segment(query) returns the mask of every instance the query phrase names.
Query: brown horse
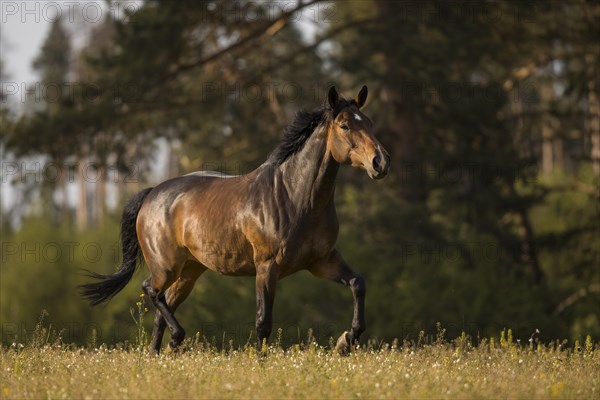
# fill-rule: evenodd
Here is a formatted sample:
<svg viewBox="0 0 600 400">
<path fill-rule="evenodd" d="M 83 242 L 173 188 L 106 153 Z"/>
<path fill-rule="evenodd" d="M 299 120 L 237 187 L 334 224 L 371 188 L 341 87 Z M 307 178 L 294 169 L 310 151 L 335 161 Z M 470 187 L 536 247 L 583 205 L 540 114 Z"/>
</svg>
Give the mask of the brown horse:
<svg viewBox="0 0 600 400">
<path fill-rule="evenodd" d="M 316 276 L 348 285 L 354 296 L 354 312 L 351 330 L 343 333 L 338 340 L 337 350 L 346 354 L 365 329 L 364 302 L 366 288 L 363 278 L 352 271 L 335 246 L 338 233 L 338 222 L 334 202 L 335 181 L 340 163 L 364 169 L 372 179 L 381 179 L 389 172 L 390 156 L 372 134 L 372 122 L 360 110 L 367 98 L 367 89 L 364 85 L 357 97 L 349 100 L 339 97 L 334 86 L 328 91 L 328 105 L 311 112 L 300 111 L 285 131 L 282 141 L 264 164 L 246 175 L 230 176 L 214 172 L 198 172 L 171 179 L 136 194 L 124 207 L 121 225 L 124 265 L 113 275 L 89 274 L 100 281 L 82 286 L 82 294 L 95 305 L 110 299 L 128 283 L 143 255 L 151 274 L 143 283 L 143 289 L 157 309 L 151 343 L 153 349 L 159 352 L 165 327 L 170 329 L 172 347 L 177 349 L 186 334 L 174 315 L 175 310 L 189 295 L 198 277 L 208 269 L 227 275 L 256 276 L 256 327 L 259 347 L 272 331 L 272 311 L 277 281 L 302 269 L 307 269 Z"/>
</svg>

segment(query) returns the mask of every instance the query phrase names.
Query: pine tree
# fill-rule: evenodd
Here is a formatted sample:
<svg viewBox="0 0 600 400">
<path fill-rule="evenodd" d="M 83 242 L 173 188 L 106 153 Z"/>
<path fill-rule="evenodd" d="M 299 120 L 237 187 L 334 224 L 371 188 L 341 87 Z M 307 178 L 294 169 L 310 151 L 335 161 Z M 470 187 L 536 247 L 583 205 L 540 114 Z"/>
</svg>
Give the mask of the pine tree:
<svg viewBox="0 0 600 400">
<path fill-rule="evenodd" d="M 64 96 L 54 96 L 55 93 L 62 93 L 65 88 L 70 70 L 71 54 L 70 39 L 63 25 L 61 18 L 56 18 L 52 23 L 48 35 L 45 40 L 38 56 L 34 59 L 33 64 L 34 69 L 40 74 L 40 82 L 42 93 L 48 93 L 46 100 L 46 105 L 51 112 L 55 112 L 59 109 L 61 101 L 66 100 Z"/>
</svg>

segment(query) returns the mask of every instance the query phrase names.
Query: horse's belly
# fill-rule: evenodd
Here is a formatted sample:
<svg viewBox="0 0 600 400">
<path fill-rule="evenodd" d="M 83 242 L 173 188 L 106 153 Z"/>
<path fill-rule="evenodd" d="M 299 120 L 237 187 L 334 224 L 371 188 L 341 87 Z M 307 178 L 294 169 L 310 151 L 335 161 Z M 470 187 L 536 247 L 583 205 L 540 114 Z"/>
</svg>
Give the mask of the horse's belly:
<svg viewBox="0 0 600 400">
<path fill-rule="evenodd" d="M 223 243 L 234 243 L 235 241 L 228 240 L 222 241 L 209 241 L 207 240 L 188 246 L 188 249 L 193 258 L 208 268 L 216 272 L 226 275 L 233 275 L 252 276 L 256 274 L 254 263 L 252 261 L 251 252 L 243 245 L 228 246 Z"/>
<path fill-rule="evenodd" d="M 208 256 L 204 262 L 208 268 L 223 275 L 236 276 L 252 276 L 256 275 L 256 270 L 253 262 L 251 262 L 246 259 L 235 254 L 231 254 L 215 253 L 215 254 Z"/>
</svg>

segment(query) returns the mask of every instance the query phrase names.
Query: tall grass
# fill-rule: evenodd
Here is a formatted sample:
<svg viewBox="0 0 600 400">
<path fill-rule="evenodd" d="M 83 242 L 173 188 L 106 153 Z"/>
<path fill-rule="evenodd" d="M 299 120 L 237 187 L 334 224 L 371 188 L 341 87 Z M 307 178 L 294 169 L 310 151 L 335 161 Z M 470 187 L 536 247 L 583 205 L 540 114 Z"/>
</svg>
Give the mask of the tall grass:
<svg viewBox="0 0 600 400">
<path fill-rule="evenodd" d="M 534 337 L 527 343 L 514 342 L 510 330 L 501 332 L 499 337 L 479 340 L 476 347 L 465 333 L 454 340 L 446 340 L 443 329 L 439 328 L 437 337 L 428 344 L 424 335 L 414 342 L 388 344 L 373 342 L 342 358 L 329 347 L 318 346 L 312 339 L 285 349 L 280 344 L 281 331 L 273 337 L 275 342 L 267 347 L 267 357 L 257 357 L 254 346 L 250 344 L 237 348 L 224 346 L 220 349 L 196 336 L 185 341 L 185 351 L 154 356 L 145 351 L 147 334 L 140 330 L 138 343 L 109 348 L 105 345 L 85 348 L 63 343 L 40 322 L 29 343 L 11 345 L 0 350 L 0 366 L 1 397 L 8 399 L 39 398 L 344 398 L 600 398 L 600 348 L 588 337 L 585 342 L 567 346 L 564 342 L 540 343 Z M 144 309 L 138 306 L 138 318 L 143 317 Z"/>
</svg>

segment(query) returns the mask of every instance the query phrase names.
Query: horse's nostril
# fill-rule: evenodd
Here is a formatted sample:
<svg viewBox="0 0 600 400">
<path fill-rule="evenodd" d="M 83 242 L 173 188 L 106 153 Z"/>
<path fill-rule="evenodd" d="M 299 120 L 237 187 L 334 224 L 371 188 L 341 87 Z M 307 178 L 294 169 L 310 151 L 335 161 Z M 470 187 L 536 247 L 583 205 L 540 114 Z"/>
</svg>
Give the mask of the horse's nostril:
<svg viewBox="0 0 600 400">
<path fill-rule="evenodd" d="M 378 154 L 373 160 L 372 164 L 375 171 L 380 172 L 380 157 Z"/>
</svg>

